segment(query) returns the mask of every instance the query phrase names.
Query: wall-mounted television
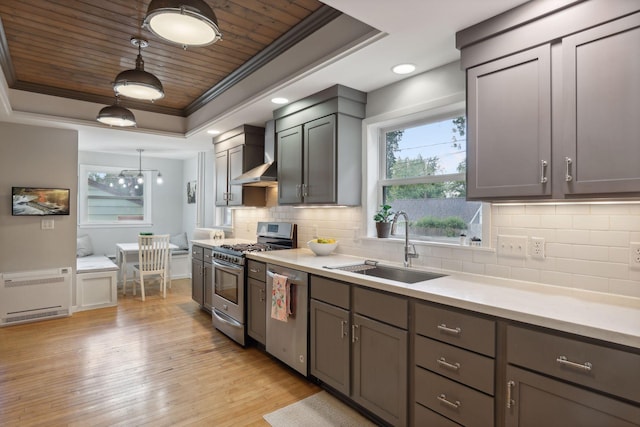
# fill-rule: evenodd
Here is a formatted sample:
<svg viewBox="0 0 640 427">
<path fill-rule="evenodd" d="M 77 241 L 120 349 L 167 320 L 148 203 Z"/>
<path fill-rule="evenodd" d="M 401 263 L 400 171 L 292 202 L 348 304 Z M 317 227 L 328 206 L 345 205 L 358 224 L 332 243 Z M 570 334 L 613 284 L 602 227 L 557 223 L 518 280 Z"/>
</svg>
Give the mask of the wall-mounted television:
<svg viewBox="0 0 640 427">
<path fill-rule="evenodd" d="M 24 187 L 12 187 L 12 215 L 19 216 L 69 215 L 70 211 L 70 189 L 56 188 Z"/>
</svg>

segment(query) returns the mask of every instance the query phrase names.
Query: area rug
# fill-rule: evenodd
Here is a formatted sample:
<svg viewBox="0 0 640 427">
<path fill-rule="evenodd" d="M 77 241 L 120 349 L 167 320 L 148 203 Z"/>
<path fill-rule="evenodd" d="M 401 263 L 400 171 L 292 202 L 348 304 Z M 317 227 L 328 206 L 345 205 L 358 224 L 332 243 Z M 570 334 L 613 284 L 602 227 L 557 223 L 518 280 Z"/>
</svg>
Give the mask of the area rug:
<svg viewBox="0 0 640 427">
<path fill-rule="evenodd" d="M 377 426 L 365 418 L 357 412 L 334 397 L 325 391 L 322 391 L 300 401 L 265 415 L 263 417 L 272 427 L 334 427 L 338 426 L 343 427 L 352 427 Z"/>
</svg>

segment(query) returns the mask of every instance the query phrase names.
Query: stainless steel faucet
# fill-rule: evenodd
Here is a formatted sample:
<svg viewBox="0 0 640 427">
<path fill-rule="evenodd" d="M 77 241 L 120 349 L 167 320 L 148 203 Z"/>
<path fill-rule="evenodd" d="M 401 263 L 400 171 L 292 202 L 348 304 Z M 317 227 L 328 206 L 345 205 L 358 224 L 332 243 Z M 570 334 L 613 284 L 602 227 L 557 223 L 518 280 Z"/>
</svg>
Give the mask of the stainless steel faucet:
<svg viewBox="0 0 640 427">
<path fill-rule="evenodd" d="M 416 252 L 415 245 L 409 245 L 409 219 L 407 214 L 403 211 L 398 211 L 395 215 L 392 221 L 392 234 L 395 234 L 396 226 L 397 221 L 399 216 L 403 216 L 405 220 L 405 234 L 404 257 L 404 267 L 411 267 L 411 259 L 420 257 Z"/>
</svg>

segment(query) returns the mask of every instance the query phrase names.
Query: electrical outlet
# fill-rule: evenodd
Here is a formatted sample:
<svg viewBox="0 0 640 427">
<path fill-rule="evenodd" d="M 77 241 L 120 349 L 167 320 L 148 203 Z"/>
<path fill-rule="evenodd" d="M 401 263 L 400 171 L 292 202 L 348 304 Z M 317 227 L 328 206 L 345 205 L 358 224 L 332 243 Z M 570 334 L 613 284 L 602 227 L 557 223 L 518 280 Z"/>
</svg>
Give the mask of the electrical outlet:
<svg viewBox="0 0 640 427">
<path fill-rule="evenodd" d="M 639 268 L 640 270 L 640 242 L 631 242 L 630 244 L 629 257 L 629 265 L 634 268 Z"/>
<path fill-rule="evenodd" d="M 526 256 L 527 240 L 527 236 L 499 235 L 498 236 L 498 255 L 511 257 L 524 259 Z"/>
<path fill-rule="evenodd" d="M 531 237 L 531 249 L 530 254 L 532 258 L 537 259 L 545 259 L 545 242 L 544 238 L 540 237 Z"/>
</svg>

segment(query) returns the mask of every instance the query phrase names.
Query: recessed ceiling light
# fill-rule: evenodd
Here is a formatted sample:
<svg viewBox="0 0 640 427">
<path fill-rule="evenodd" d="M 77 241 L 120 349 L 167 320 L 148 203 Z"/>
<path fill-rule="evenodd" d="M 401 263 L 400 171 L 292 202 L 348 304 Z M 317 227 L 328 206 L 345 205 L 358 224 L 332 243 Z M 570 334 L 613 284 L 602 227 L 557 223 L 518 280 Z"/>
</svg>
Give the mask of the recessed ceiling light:
<svg viewBox="0 0 640 427">
<path fill-rule="evenodd" d="M 211 135 L 215 135 L 220 134 L 220 131 L 219 130 L 211 129 L 206 131 L 208 132 L 207 133 Z"/>
<path fill-rule="evenodd" d="M 407 74 L 411 73 L 416 70 L 415 69 L 415 65 L 411 64 L 401 64 L 394 66 L 392 69 L 393 72 L 397 74 Z"/>
<path fill-rule="evenodd" d="M 271 102 L 275 104 L 286 104 L 290 101 L 286 98 L 280 97 L 276 97 L 271 99 Z"/>
</svg>

